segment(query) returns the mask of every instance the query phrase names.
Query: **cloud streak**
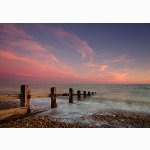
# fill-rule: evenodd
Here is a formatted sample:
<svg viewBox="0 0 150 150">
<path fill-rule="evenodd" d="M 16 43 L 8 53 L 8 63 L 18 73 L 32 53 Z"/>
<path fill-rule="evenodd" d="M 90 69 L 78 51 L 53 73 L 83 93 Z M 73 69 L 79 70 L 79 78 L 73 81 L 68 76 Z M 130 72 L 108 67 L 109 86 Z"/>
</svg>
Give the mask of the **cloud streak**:
<svg viewBox="0 0 150 150">
<path fill-rule="evenodd" d="M 8 40 L 11 39 L 18 38 L 31 39 L 29 40 L 33 39 L 33 37 L 25 32 L 22 28 L 18 27 L 14 24 L 0 24 L 0 32 L 1 34 L 0 39 L 2 37 L 6 37 L 4 38 Z"/>
<path fill-rule="evenodd" d="M 52 78 L 63 78 L 61 79 L 68 77 L 72 79 L 74 78 L 78 78 L 78 76 L 71 66 L 69 66 L 65 63 L 60 61 L 58 57 L 54 54 L 55 50 L 54 46 L 48 45 L 48 48 L 44 46 L 40 43 L 36 41 L 33 37 L 29 35 L 23 30 L 19 28 L 19 30 L 15 25 L 9 24 L 11 25 L 4 25 L 0 30 L 3 34 L 0 38 L 1 38 L 2 43 L 0 46 L 0 62 L 1 69 L 0 74 L 1 76 L 5 74 L 5 76 L 8 76 L 13 74 L 13 76 L 22 76 L 22 78 L 26 77 L 30 77 L 32 78 L 36 77 L 40 79 L 48 80 Z M 17 38 L 15 37 L 19 37 L 19 39 Z"/>
<path fill-rule="evenodd" d="M 64 41 L 65 44 L 78 52 L 79 52 L 82 58 L 85 59 L 89 57 L 89 62 L 93 62 L 94 56 L 94 51 L 86 41 L 82 40 L 76 35 L 72 33 L 67 32 L 61 29 L 51 29 L 50 31 L 56 36 Z"/>
<path fill-rule="evenodd" d="M 0 73 L 1 81 L 5 76 L 6 80 L 10 78 L 17 80 L 18 79 L 28 79 L 40 81 L 50 81 L 68 83 L 109 83 L 146 83 L 146 81 L 150 82 L 148 64 L 145 71 L 144 67 L 141 71 L 137 66 L 133 60 L 130 55 L 123 53 L 116 53 L 112 50 L 107 52 L 103 50 L 96 50 L 90 46 L 86 39 L 87 38 L 83 39 L 73 32 L 69 32 L 65 30 L 59 28 L 47 27 L 43 29 L 43 26 L 36 26 L 32 25 L 32 30 L 28 27 L 24 29 L 22 25 L 10 24 L 1 24 L 0 27 Z M 36 31 L 32 31 L 35 27 Z"/>
<path fill-rule="evenodd" d="M 83 65 L 90 67 L 90 68 L 94 68 L 101 72 L 105 71 L 110 67 L 106 64 L 98 64 L 90 63 L 86 63 Z"/>
<path fill-rule="evenodd" d="M 40 78 L 41 79 L 47 79 L 52 77 L 50 76 L 57 76 L 57 77 L 61 76 L 62 78 L 66 76 L 69 76 L 73 78 L 73 77 L 77 77 L 77 76 L 73 70 L 72 70 L 67 66 L 62 66 L 64 65 L 57 67 L 53 65 L 49 64 L 44 64 L 39 62 L 39 61 L 28 59 L 30 58 L 25 58 L 18 55 L 16 55 L 10 52 L 4 51 L 0 51 L 1 65 L 0 63 L 1 68 L 6 68 L 1 70 L 0 74 L 4 73 L 8 75 L 9 74 L 19 75 L 26 76 L 35 77 L 35 76 Z M 3 66 L 3 62 L 5 62 L 5 67 Z"/>
</svg>

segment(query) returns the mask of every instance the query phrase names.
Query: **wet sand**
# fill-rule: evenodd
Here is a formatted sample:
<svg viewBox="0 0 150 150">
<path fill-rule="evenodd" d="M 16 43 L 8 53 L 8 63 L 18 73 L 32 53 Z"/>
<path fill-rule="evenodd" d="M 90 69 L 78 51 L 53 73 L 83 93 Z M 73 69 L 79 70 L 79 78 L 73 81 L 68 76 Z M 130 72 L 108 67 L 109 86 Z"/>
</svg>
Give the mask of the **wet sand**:
<svg viewBox="0 0 150 150">
<path fill-rule="evenodd" d="M 5 121 L 0 121 L 0 128 L 149 128 L 150 126 L 150 114 L 137 112 L 122 111 L 114 110 L 105 110 L 107 111 L 102 111 L 96 112 L 91 115 L 85 115 L 81 117 L 80 116 L 80 121 L 74 122 L 75 123 L 64 122 L 57 119 L 52 118 L 51 114 L 48 116 L 39 116 L 35 113 L 41 113 L 39 112 L 33 112 L 30 114 L 18 116 L 14 116 L 10 118 Z M 11 103 L 9 102 L 0 102 L 0 107 L 1 109 L 5 109 L 12 108 L 11 106 L 16 107 L 18 106 L 18 103 L 11 101 Z M 91 123 L 86 123 L 85 120 L 91 120 Z"/>
</svg>

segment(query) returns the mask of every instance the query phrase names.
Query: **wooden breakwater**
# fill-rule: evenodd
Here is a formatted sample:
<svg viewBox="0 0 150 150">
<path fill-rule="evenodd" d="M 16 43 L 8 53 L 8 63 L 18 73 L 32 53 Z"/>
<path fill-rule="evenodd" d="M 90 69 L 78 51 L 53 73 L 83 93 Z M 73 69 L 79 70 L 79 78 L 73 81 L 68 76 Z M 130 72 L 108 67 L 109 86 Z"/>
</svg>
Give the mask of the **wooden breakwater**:
<svg viewBox="0 0 150 150">
<path fill-rule="evenodd" d="M 57 106 L 57 97 L 60 96 L 68 96 L 69 98 L 69 103 L 73 103 L 73 97 L 76 96 L 77 96 L 78 101 L 80 101 L 82 95 L 85 99 L 88 96 L 94 95 L 96 92 L 87 91 L 83 91 L 83 93 L 81 93 L 81 90 L 77 90 L 77 93 L 74 93 L 74 89 L 73 88 L 69 88 L 69 92 L 67 93 L 57 93 L 56 87 L 51 87 L 50 89 L 50 93 L 42 94 L 33 94 L 31 93 L 31 89 L 30 85 L 21 85 L 20 92 L 20 94 L 0 94 L 0 100 L 16 99 L 20 100 L 20 107 L 18 108 L 13 108 L 4 110 L 0 110 L 0 120 L 4 119 L 13 115 L 23 114 L 28 113 L 30 113 L 30 104 L 31 98 L 46 98 L 50 97 L 51 101 L 51 108 L 56 108 Z"/>
</svg>

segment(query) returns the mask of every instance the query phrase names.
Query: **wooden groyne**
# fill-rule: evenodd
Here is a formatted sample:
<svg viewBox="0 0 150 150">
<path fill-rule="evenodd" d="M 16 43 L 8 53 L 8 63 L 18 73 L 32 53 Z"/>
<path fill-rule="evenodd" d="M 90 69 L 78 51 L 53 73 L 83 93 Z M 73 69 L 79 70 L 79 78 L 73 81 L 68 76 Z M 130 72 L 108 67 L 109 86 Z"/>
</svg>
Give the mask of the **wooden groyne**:
<svg viewBox="0 0 150 150">
<path fill-rule="evenodd" d="M 56 108 L 57 106 L 57 97 L 60 96 L 68 96 L 69 98 L 69 103 L 73 103 L 73 97 L 76 96 L 77 96 L 78 101 L 81 101 L 81 96 L 83 95 L 84 98 L 87 98 L 85 97 L 93 95 L 97 92 L 93 92 L 87 91 L 89 92 L 83 91 L 83 93 L 79 90 L 77 90 L 77 93 L 74 93 L 74 89 L 73 88 L 69 88 L 69 92 L 67 93 L 57 93 L 56 87 L 51 87 L 50 89 L 50 93 L 42 94 L 33 94 L 31 93 L 31 89 L 30 85 L 21 85 L 20 92 L 20 94 L 0 94 L 0 100 L 17 99 L 19 100 L 20 98 L 20 107 L 18 108 L 13 108 L 4 110 L 0 110 L 0 120 L 1 120 L 10 116 L 15 115 L 21 114 L 30 113 L 30 104 L 31 98 L 46 98 L 50 97 L 51 101 L 51 108 Z"/>
</svg>

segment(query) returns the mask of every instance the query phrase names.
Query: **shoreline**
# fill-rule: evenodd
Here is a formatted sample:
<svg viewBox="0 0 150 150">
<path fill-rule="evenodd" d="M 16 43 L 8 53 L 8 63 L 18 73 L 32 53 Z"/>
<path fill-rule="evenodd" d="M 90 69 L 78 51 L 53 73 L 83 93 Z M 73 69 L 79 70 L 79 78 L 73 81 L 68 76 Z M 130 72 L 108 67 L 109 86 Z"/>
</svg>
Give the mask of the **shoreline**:
<svg viewBox="0 0 150 150">
<path fill-rule="evenodd" d="M 15 116 L 10 117 L 10 121 L 9 119 L 5 122 L 0 121 L 0 128 L 150 128 L 150 114 L 148 113 L 133 112 L 120 110 L 102 110 L 97 112 L 93 112 L 93 114 L 89 115 L 84 115 L 80 117 L 77 121 L 73 122 L 65 121 L 65 122 L 59 119 L 55 119 L 51 114 L 44 116 L 40 116 L 36 114 L 40 114 L 42 110 L 39 111 L 34 111 L 30 114 Z M 1 109 L 6 109 L 19 106 L 17 105 L 19 104 L 15 101 L 1 101 L 0 103 Z"/>
<path fill-rule="evenodd" d="M 14 116 L 10 117 L 0 121 L 0 128 L 150 128 L 150 114 L 148 113 L 133 112 L 129 111 L 119 110 L 99 110 L 98 112 L 94 112 L 90 115 L 84 115 L 80 117 L 76 121 L 70 122 L 70 120 L 66 121 L 63 121 L 59 119 L 53 118 L 52 114 L 47 115 L 43 116 L 37 115 L 45 111 L 46 112 L 47 110 L 42 109 L 40 110 L 34 110 L 29 114 Z M 19 107 L 19 102 L 14 100 L 15 101 L 12 100 L 8 101 L 0 101 L 0 110 L 6 109 Z"/>
<path fill-rule="evenodd" d="M 0 123 L 0 128 L 150 128 L 150 116 L 149 114 L 145 114 L 126 112 L 121 112 L 117 111 L 109 112 L 108 111 L 106 112 L 110 114 L 106 114 L 99 112 L 93 113 L 92 115 L 86 116 L 82 116 L 81 119 L 81 122 L 75 122 L 73 123 L 60 121 L 59 119 L 54 119 L 50 117 L 52 116 L 47 116 L 41 117 L 36 115 L 30 116 L 26 116 L 22 118 L 18 119 L 19 118 L 14 118 L 16 119 L 5 123 Z M 104 122 L 100 124 L 88 123 L 84 123 L 82 120 L 86 119 L 85 118 L 94 119 L 92 120 L 99 122 Z"/>
</svg>

